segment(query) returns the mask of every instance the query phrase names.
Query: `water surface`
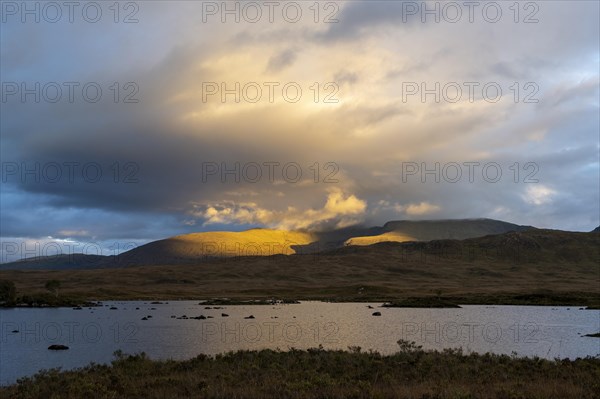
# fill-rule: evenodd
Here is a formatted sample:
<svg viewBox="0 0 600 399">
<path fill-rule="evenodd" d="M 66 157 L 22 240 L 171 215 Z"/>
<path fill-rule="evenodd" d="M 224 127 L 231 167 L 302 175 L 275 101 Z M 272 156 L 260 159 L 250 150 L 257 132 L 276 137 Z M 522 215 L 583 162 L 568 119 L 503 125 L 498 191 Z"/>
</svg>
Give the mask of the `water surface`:
<svg viewBox="0 0 600 399">
<path fill-rule="evenodd" d="M 576 307 L 506 306 L 464 306 L 459 309 L 433 309 L 381 308 L 381 303 L 342 303 L 304 302 L 300 304 L 229 306 L 207 309 L 196 301 L 172 301 L 159 304 L 136 301 L 104 302 L 102 307 L 77 309 L 65 308 L 21 308 L 0 310 L 0 384 L 14 383 L 17 378 L 31 375 L 42 369 L 60 367 L 67 370 L 93 363 L 107 363 L 114 359 L 113 352 L 119 350 L 128 353 L 146 352 L 152 359 L 188 359 L 202 353 L 210 355 L 240 349 L 305 349 L 321 345 L 328 349 L 347 349 L 352 345 L 386 354 L 398 352 L 398 339 L 413 341 L 425 349 L 461 348 L 466 352 L 509 354 L 547 358 L 572 358 L 600 355 L 600 339 L 582 336 L 600 331 L 600 310 L 589 310 Z M 64 351 L 48 351 L 48 345 L 65 344 L 71 349 Z M 382 316 L 373 316 L 373 312 L 380 312 Z M 213 318 L 190 319 L 201 316 Z"/>
</svg>

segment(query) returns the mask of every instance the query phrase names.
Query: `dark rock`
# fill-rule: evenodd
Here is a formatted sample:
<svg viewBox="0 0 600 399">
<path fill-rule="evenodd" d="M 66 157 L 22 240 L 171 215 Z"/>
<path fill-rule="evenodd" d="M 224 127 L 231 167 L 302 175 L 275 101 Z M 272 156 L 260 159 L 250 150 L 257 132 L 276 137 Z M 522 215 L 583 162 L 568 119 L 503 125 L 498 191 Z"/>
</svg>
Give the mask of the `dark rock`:
<svg viewBox="0 0 600 399">
<path fill-rule="evenodd" d="M 113 310 L 118 310 L 118 308 L 114 306 L 112 306 L 108 309 Z"/>
<path fill-rule="evenodd" d="M 48 347 L 48 350 L 68 350 L 69 348 L 68 346 L 57 344 L 53 344 Z"/>
<path fill-rule="evenodd" d="M 78 307 L 74 307 L 73 310 L 82 310 L 82 307 L 76 306 Z"/>
<path fill-rule="evenodd" d="M 229 317 L 229 315 L 224 313 L 223 314 L 222 312 L 221 317 Z"/>
<path fill-rule="evenodd" d="M 19 333 L 19 330 L 13 330 L 10 332 L 15 333 Z"/>
<path fill-rule="evenodd" d="M 212 307 L 208 306 L 203 309 L 212 309 Z"/>
<path fill-rule="evenodd" d="M 144 320 L 144 321 L 149 319 L 146 317 L 144 317 L 140 320 Z"/>
<path fill-rule="evenodd" d="M 245 319 L 254 319 L 256 318 L 252 315 L 245 317 Z"/>
<path fill-rule="evenodd" d="M 376 316 L 381 316 L 381 313 L 379 312 L 375 312 L 371 315 Z"/>
</svg>

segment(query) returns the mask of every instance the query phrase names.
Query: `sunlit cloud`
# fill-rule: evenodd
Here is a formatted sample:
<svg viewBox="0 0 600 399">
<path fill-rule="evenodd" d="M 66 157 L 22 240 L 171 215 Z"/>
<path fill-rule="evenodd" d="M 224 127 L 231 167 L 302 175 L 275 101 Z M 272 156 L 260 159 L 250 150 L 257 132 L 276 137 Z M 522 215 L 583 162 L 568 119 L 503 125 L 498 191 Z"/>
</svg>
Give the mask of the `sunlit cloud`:
<svg viewBox="0 0 600 399">
<path fill-rule="evenodd" d="M 526 202 L 530 204 L 538 206 L 546 204 L 551 203 L 554 197 L 557 193 L 556 191 L 550 188 L 543 185 L 538 185 L 527 188 L 523 197 Z"/>
<path fill-rule="evenodd" d="M 365 201 L 361 200 L 354 195 L 344 193 L 338 189 L 332 189 L 328 195 L 325 205 L 319 209 L 300 210 L 290 206 L 286 211 L 272 211 L 261 208 L 255 203 L 247 202 L 238 203 L 231 201 L 226 201 L 214 204 L 194 204 L 194 209 L 189 214 L 202 220 L 204 225 L 217 224 L 228 224 L 261 225 L 279 229 L 290 230 L 298 229 L 303 230 L 316 231 L 328 228 L 342 228 L 363 222 L 367 206 Z"/>
<path fill-rule="evenodd" d="M 406 207 L 406 213 L 412 216 L 416 215 L 419 216 L 432 214 L 437 212 L 441 209 L 438 205 L 433 205 L 427 202 L 422 202 L 418 204 L 411 204 Z"/>
</svg>

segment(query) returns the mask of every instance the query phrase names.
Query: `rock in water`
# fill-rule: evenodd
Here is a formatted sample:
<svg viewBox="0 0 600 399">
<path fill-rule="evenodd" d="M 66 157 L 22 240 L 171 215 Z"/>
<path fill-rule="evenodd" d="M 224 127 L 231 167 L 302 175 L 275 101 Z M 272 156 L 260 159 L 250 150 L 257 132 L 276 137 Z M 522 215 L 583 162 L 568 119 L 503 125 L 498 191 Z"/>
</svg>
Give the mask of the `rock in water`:
<svg viewBox="0 0 600 399">
<path fill-rule="evenodd" d="M 57 344 L 53 344 L 48 347 L 48 350 L 68 350 L 69 348 L 68 346 Z"/>
</svg>

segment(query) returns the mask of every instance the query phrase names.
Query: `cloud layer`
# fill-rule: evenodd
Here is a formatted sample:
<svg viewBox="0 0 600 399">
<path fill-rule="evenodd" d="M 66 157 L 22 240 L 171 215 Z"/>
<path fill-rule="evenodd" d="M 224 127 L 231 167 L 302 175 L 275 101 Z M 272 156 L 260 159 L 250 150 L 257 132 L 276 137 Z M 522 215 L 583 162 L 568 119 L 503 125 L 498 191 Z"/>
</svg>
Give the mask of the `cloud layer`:
<svg viewBox="0 0 600 399">
<path fill-rule="evenodd" d="M 439 8 L 439 18 L 413 6 L 423 2 L 349 1 L 323 4 L 318 15 L 302 2 L 302 17 L 294 23 L 291 5 L 283 15 L 284 2 L 269 21 L 266 5 L 258 22 L 247 22 L 255 16 L 249 7 L 236 24 L 235 16 L 207 13 L 201 2 L 138 3 L 137 24 L 116 23 L 107 8 L 100 22 L 92 24 L 75 14 L 75 21 L 25 23 L 12 15 L 2 24 L 1 61 L 3 91 L 40 86 L 40 102 L 32 95 L 11 94 L 1 105 L 2 204 L 1 235 L 6 240 L 56 237 L 61 239 L 145 241 L 186 232 L 264 226 L 284 228 L 324 229 L 357 223 L 380 224 L 391 219 L 489 217 L 542 227 L 589 230 L 599 225 L 599 75 L 598 2 L 537 2 L 538 10 L 521 8 L 518 16 L 503 2 L 501 19 L 490 23 L 485 1 L 473 11 L 472 23 L 466 8 L 457 22 L 447 22 L 458 15 L 443 3 L 427 2 L 430 11 Z M 92 81 L 102 89 L 101 101 L 87 102 L 82 88 Z M 56 88 L 55 81 L 63 90 L 61 101 L 49 102 Z M 72 103 L 65 82 L 77 82 Z M 538 23 L 523 23 L 531 15 Z M 62 177 L 55 180 L 57 164 Z"/>
</svg>

